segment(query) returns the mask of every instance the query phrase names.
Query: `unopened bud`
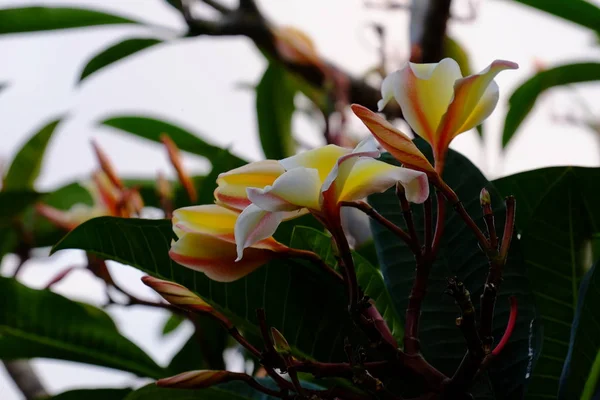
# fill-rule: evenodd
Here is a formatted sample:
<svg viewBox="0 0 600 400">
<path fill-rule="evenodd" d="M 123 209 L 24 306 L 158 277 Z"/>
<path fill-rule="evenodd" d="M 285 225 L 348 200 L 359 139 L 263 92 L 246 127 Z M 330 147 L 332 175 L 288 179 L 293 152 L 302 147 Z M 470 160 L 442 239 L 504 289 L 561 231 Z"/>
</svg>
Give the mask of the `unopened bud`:
<svg viewBox="0 0 600 400">
<path fill-rule="evenodd" d="M 96 142 L 92 140 L 92 146 L 101 168 L 101 169 L 115 186 L 122 189 L 123 185 L 120 179 L 117 175 L 113 167 L 113 166 L 105 152 L 100 148 Z"/>
<path fill-rule="evenodd" d="M 156 190 L 160 198 L 165 199 L 169 199 L 169 200 L 173 198 L 173 191 L 171 183 L 167 180 L 163 173 L 159 172 L 157 179 L 156 186 Z"/>
<path fill-rule="evenodd" d="M 483 188 L 480 193 L 480 203 L 482 207 L 490 206 L 491 204 L 491 197 L 489 191 L 485 188 Z"/>
<path fill-rule="evenodd" d="M 142 276 L 142 282 L 154 290 L 168 302 L 173 305 L 182 308 L 194 311 L 212 313 L 214 308 L 188 289 L 179 284 L 155 278 L 151 276 Z"/>
<path fill-rule="evenodd" d="M 92 177 L 94 184 L 94 189 L 99 196 L 102 203 L 112 216 L 121 216 L 120 214 L 119 205 L 121 197 L 121 191 L 114 185 L 112 181 L 104 171 L 97 171 L 93 173 Z"/>
<path fill-rule="evenodd" d="M 192 202 L 196 202 L 197 198 L 197 193 L 190 177 L 187 173 L 184 168 L 179 149 L 170 137 L 166 134 L 162 134 L 160 138 L 167 150 L 169 158 L 178 175 L 179 180 L 185 189 L 189 197 Z"/>
<path fill-rule="evenodd" d="M 289 344 L 281 332 L 280 332 L 275 328 L 271 326 L 271 333 L 273 338 L 275 350 L 280 354 L 285 355 L 291 355 L 291 348 Z"/>
<path fill-rule="evenodd" d="M 221 370 L 198 370 L 194 371 L 190 371 L 179 374 L 172 377 L 161 379 L 156 382 L 157 386 L 164 387 L 182 388 L 193 389 L 201 389 L 210 387 L 214 385 L 238 379 L 240 374 Z"/>
</svg>

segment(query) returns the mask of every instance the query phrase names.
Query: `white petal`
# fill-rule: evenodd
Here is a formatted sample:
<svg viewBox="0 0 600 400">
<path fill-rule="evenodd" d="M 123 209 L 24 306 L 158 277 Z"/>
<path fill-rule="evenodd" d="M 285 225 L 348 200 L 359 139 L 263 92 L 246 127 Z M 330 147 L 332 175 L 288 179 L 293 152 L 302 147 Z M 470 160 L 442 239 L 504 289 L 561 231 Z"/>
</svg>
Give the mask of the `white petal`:
<svg viewBox="0 0 600 400">
<path fill-rule="evenodd" d="M 237 252 L 237 261 L 242 259 L 244 249 L 249 247 L 262 240 L 272 236 L 281 222 L 283 217 L 283 213 L 265 211 L 252 204 L 244 209 L 237 219 L 234 230 Z"/>
<path fill-rule="evenodd" d="M 272 186 L 268 186 L 263 189 L 251 188 L 247 190 L 248 198 L 256 205 L 264 210 L 273 212 L 282 211 L 293 211 L 302 208 L 318 209 L 321 181 L 319 177 L 319 173 L 316 169 L 299 167 L 289 170 L 275 180 Z"/>
<path fill-rule="evenodd" d="M 378 107 L 378 111 L 382 111 L 392 98 L 394 98 L 395 88 L 399 86 L 400 71 L 395 71 L 384 78 L 381 85 L 381 91 L 382 99 L 378 101 L 377 105 Z"/>
</svg>

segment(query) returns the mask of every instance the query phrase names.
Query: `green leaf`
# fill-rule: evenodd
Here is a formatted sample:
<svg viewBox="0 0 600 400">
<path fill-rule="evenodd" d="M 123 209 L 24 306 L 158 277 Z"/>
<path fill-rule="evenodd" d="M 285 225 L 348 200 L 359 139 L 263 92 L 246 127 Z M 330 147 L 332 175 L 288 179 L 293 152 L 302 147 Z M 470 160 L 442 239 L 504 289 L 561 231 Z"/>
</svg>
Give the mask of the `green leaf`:
<svg viewBox="0 0 600 400">
<path fill-rule="evenodd" d="M 600 319 L 597 308 L 600 303 L 600 269 L 597 264 L 588 272 L 582 281 L 579 292 L 577 309 L 573 323 L 571 333 L 569 352 L 562 372 L 559 393 L 559 399 L 572 399 L 591 400 L 600 389 L 598 383 L 600 379 Z"/>
<path fill-rule="evenodd" d="M 379 270 L 372 265 L 367 260 L 357 253 L 353 253 L 357 277 L 359 285 L 369 297 L 374 300 L 377 308 L 384 318 L 394 337 L 401 343 L 403 336 L 403 326 L 402 321 L 397 311 L 394 307 L 391 296 L 386 287 L 381 274 Z M 332 249 L 332 238 L 323 232 L 312 228 L 301 226 L 296 226 L 292 236 L 291 247 L 313 251 L 321 257 L 329 265 L 333 267 L 337 267 L 337 262 Z"/>
<path fill-rule="evenodd" d="M 43 195 L 32 190 L 15 190 L 13 191 L 0 191 L 0 224 L 4 219 L 10 220 L 17 216 Z"/>
<path fill-rule="evenodd" d="M 509 100 L 509 109 L 505 121 L 502 140 L 502 146 L 505 147 L 513 137 L 521 124 L 532 109 L 539 95 L 546 90 L 556 86 L 600 80 L 600 63 L 579 63 L 565 65 L 542 71 L 538 73 L 524 83 L 513 92 Z M 571 2 L 568 7 L 561 6 L 561 10 L 566 10 L 571 8 Z M 548 1 L 548 3 L 555 3 L 555 1 Z"/>
<path fill-rule="evenodd" d="M 0 277 L 0 353 L 0 359 L 7 360 L 35 358 L 52 358 L 91 364 L 128 371 L 140 376 L 155 378 L 161 377 L 165 372 L 153 360 L 134 344 L 119 333 L 114 323 L 105 312 L 90 305 L 73 301 L 47 290 L 35 290 L 27 287 L 13 279 Z"/>
<path fill-rule="evenodd" d="M 596 205 L 600 203 L 600 193 L 597 184 L 600 180 L 600 168 L 552 167 L 521 173 L 500 179 L 494 182 L 503 195 L 514 195 L 517 201 L 516 221 L 521 237 L 520 242 L 543 328 L 543 341 L 539 362 L 535 365 L 528 389 L 528 398 L 556 397 L 563 364 L 568 352 L 571 324 L 576 312 L 578 287 L 587 265 L 584 255 L 585 245 L 591 240 L 594 233 L 600 232 L 600 211 Z"/>
<path fill-rule="evenodd" d="M 304 266 L 294 260 L 271 262 L 242 279 L 226 284 L 210 280 L 203 274 L 176 264 L 169 258 L 168 253 L 173 235 L 171 222 L 167 220 L 149 220 L 102 217 L 85 222 L 72 231 L 54 247 L 53 251 L 71 248 L 85 250 L 105 258 L 133 266 L 160 278 L 176 282 L 188 287 L 230 318 L 250 339 L 258 343 L 259 331 L 255 314 L 257 308 L 264 307 L 270 325 L 275 327 L 287 337 L 295 353 L 325 361 L 344 359 L 343 338 L 349 334 L 351 323 L 348 318 L 344 292 L 330 290 L 335 284 L 327 274 L 312 266 Z"/>
<path fill-rule="evenodd" d="M 256 103 L 258 130 L 264 154 L 267 159 L 282 159 L 295 154 L 295 147 L 292 135 L 292 117 L 295 110 L 294 99 L 298 89 L 285 68 L 278 63 L 271 62 L 268 66 L 261 80 L 256 89 Z"/>
<path fill-rule="evenodd" d="M 213 166 L 210 173 L 206 177 L 199 186 L 198 195 L 198 204 L 210 204 L 214 202 L 214 192 L 217 187 L 217 179 L 219 174 L 244 165 L 245 161 L 237 157 L 225 149 L 219 149 L 213 153 L 211 160 Z"/>
<path fill-rule="evenodd" d="M 151 38 L 131 38 L 120 42 L 109 47 L 94 56 L 85 66 L 80 76 L 79 81 L 82 81 L 99 70 L 116 62 L 155 45 L 162 43 L 162 40 Z"/>
<path fill-rule="evenodd" d="M 127 116 L 117 116 L 105 120 L 100 123 L 126 132 L 145 139 L 161 143 L 160 137 L 163 133 L 169 135 L 179 149 L 188 152 L 205 157 L 211 161 L 221 156 L 224 150 L 217 146 L 210 144 L 202 139 L 197 135 L 185 129 L 164 121 L 147 117 Z M 245 163 L 245 161 L 229 153 L 231 158 L 235 158 L 241 163 Z"/>
<path fill-rule="evenodd" d="M 185 319 L 184 317 L 178 314 L 171 314 L 163 326 L 162 333 L 164 336 L 168 335 L 176 330 L 182 324 Z"/>
<path fill-rule="evenodd" d="M 91 26 L 119 24 L 132 24 L 139 23 L 133 20 L 99 11 L 95 11 L 90 9 L 63 7 L 25 7 L 21 8 L 6 8 L 0 10 L 0 34 L 7 34 L 31 32 L 77 28 Z"/>
<path fill-rule="evenodd" d="M 584 0 L 569 0 L 568 5 L 563 1 L 559 0 L 514 0 L 517 2 L 534 8 L 552 15 L 572 22 L 581 26 L 586 27 L 600 33 L 600 26 L 598 22 L 600 19 L 600 8 L 593 4 L 593 2 Z"/>
<path fill-rule="evenodd" d="M 422 351 L 426 359 L 443 372 L 452 376 L 466 351 L 464 339 L 454 322 L 458 312 L 453 300 L 445 294 L 447 277 L 456 276 L 465 283 L 476 306 L 482 292 L 488 269 L 488 263 L 473 234 L 460 217 L 448 206 L 444 230 L 438 257 L 432 268 L 428 286 L 422 309 L 420 336 Z M 516 396 L 524 390 L 530 357 L 530 326 L 535 315 L 531 293 L 520 255 L 518 240 L 514 240 L 507 265 L 504 270 L 504 278 L 496 305 L 493 335 L 498 340 L 503 334 L 510 311 L 508 297 L 515 294 L 519 299 L 519 312 L 516 327 L 509 343 L 488 373 L 498 398 Z M 378 224 L 371 223 L 382 273 L 397 310 L 406 310 L 409 294 L 414 278 L 415 263 L 413 254 L 402 241 Z M 497 228 L 501 233 L 505 211 L 502 200 L 493 186 L 471 162 L 457 152 L 449 151 L 443 178 L 457 193 L 467 210 L 480 228 L 485 229 L 479 202 L 479 191 L 485 186 L 491 193 Z M 369 203 L 388 219 L 400 226 L 405 226 L 395 193 L 391 190 L 381 194 L 370 196 Z M 415 223 L 422 238 L 423 234 L 423 206 L 412 205 Z M 431 148 L 422 140 L 416 140 L 419 149 L 431 158 Z M 489 391 L 482 381 L 475 392 L 483 394 Z M 382 159 L 395 163 L 388 153 Z M 534 354 L 537 349 L 532 345 Z"/>
<path fill-rule="evenodd" d="M 207 316 L 198 316 L 196 324 L 196 331 L 182 347 L 169 363 L 168 370 L 173 374 L 179 373 L 192 370 L 204 369 L 221 370 L 225 369 L 223 354 L 228 341 L 228 335 L 223 329 L 221 325 L 213 319 Z"/>
<path fill-rule="evenodd" d="M 47 400 L 79 400 L 83 399 L 88 400 L 124 400 L 132 391 L 131 389 L 125 388 L 123 389 L 83 389 L 67 391 L 51 397 Z"/>
<path fill-rule="evenodd" d="M 61 119 L 57 119 L 48 124 L 35 134 L 23 145 L 14 158 L 4 178 L 3 190 L 27 189 L 31 189 L 40 172 L 41 167 L 46 149 Z"/>
</svg>

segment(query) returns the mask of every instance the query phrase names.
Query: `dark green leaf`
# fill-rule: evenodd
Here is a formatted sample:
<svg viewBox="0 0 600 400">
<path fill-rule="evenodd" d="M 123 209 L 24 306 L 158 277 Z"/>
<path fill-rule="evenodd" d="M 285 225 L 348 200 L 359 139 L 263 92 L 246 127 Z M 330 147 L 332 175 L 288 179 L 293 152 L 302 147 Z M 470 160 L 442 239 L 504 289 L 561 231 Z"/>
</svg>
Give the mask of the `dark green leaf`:
<svg viewBox="0 0 600 400">
<path fill-rule="evenodd" d="M 80 76 L 79 80 L 82 81 L 89 76 L 103 68 L 152 46 L 162 43 L 162 40 L 151 38 L 133 38 L 131 39 L 127 39 L 109 47 L 97 54 L 90 60 L 84 68 Z"/>
<path fill-rule="evenodd" d="M 162 334 L 164 335 L 168 335 L 176 330 L 182 323 L 185 319 L 184 317 L 178 314 L 171 314 L 163 326 L 162 330 Z"/>
<path fill-rule="evenodd" d="M 173 358 L 169 364 L 168 370 L 174 374 L 192 370 L 205 369 L 220 370 L 225 369 L 225 365 L 223 355 L 228 339 L 228 335 L 219 323 L 207 316 L 198 316 L 196 324 L 196 331 Z"/>
<path fill-rule="evenodd" d="M 433 265 L 422 310 L 420 336 L 422 351 L 427 360 L 443 372 L 451 376 L 460 362 L 466 350 L 464 339 L 454 322 L 458 314 L 453 300 L 445 292 L 447 278 L 454 275 L 464 282 L 477 306 L 488 271 L 488 263 L 476 240 L 461 218 L 450 207 L 446 215 L 445 228 L 437 261 Z M 528 354 L 530 349 L 530 326 L 535 315 L 530 288 L 524 270 L 518 244 L 515 239 L 504 273 L 504 279 L 496 306 L 493 335 L 498 340 L 503 334 L 509 314 L 508 295 L 517 295 L 519 303 L 519 314 L 516 327 L 509 343 L 490 371 L 490 376 L 495 392 L 499 398 L 506 398 L 522 392 L 526 383 L 526 374 L 531 358 Z M 414 277 L 415 264 L 413 254 L 402 241 L 378 224 L 371 223 L 382 273 L 397 310 L 405 310 Z M 472 163 L 460 154 L 450 150 L 443 178 L 458 194 L 467 210 L 481 229 L 485 228 L 479 201 L 479 192 L 485 186 L 492 195 L 498 230 L 502 229 L 505 210 L 501 198 L 492 186 Z M 400 226 L 405 226 L 394 190 L 382 194 L 370 196 L 369 200 L 373 207 L 390 220 Z M 416 225 L 422 238 L 423 232 L 423 207 L 415 204 L 412 208 Z M 431 150 L 424 141 L 417 139 L 416 143 L 425 154 L 431 157 Z M 487 393 L 486 385 L 482 382 L 477 388 L 477 393 Z M 384 154 L 384 160 L 393 161 L 388 154 Z"/>
<path fill-rule="evenodd" d="M 505 147 L 513 137 L 519 127 L 532 109 L 539 95 L 546 90 L 556 86 L 600 80 L 600 63 L 581 63 L 560 66 L 540 72 L 532 77 L 513 92 L 509 100 L 509 109 L 506 118 L 503 131 L 502 146 Z M 569 3 L 569 7 L 560 6 L 562 10 L 570 9 L 572 3 Z M 548 1 L 548 3 L 557 3 L 554 1 Z M 598 21 L 594 22 L 599 26 Z"/>
<path fill-rule="evenodd" d="M 181 150 L 202 156 L 212 161 L 216 157 L 220 157 L 224 150 L 217 146 L 212 145 L 208 143 L 195 134 L 185 129 L 163 121 L 147 117 L 129 116 L 118 116 L 107 119 L 101 122 L 102 125 L 106 125 L 129 133 L 139 137 L 161 143 L 160 138 L 162 134 L 167 134 L 177 146 Z M 239 158 L 228 153 L 231 158 L 235 158 L 241 163 L 246 163 Z"/>
<path fill-rule="evenodd" d="M 281 261 L 269 263 L 242 279 L 226 284 L 209 280 L 205 275 L 174 263 L 167 255 L 173 235 L 170 220 L 147 220 L 101 217 L 86 222 L 71 231 L 52 251 L 70 248 L 83 249 L 99 256 L 133 266 L 160 278 L 177 282 L 193 290 L 226 315 L 253 341 L 260 335 L 254 310 L 265 306 L 268 321 L 287 337 L 295 353 L 315 357 L 323 361 L 344 359 L 343 348 L 343 339 L 348 333 L 351 325 L 347 315 L 344 292 L 331 290 L 335 284 L 323 271 L 291 261 Z"/>
<path fill-rule="evenodd" d="M 579 292 L 577 308 L 572 326 L 569 350 L 562 374 L 560 383 L 559 398 L 564 400 L 575 399 L 590 400 L 600 389 L 598 383 L 600 379 L 600 316 L 597 311 L 600 303 L 600 269 L 597 264 L 588 272 L 582 281 Z"/>
<path fill-rule="evenodd" d="M 137 188 L 144 202 L 144 206 L 160 208 L 161 206 L 156 186 L 156 179 L 121 178 L 126 187 L 133 188 Z M 185 189 L 178 181 L 170 181 L 173 192 L 172 205 L 174 209 L 192 205 Z M 203 176 L 192 176 L 191 179 L 195 187 L 200 188 L 206 178 Z"/>
<path fill-rule="evenodd" d="M 600 168 L 554 167 L 526 172 L 503 178 L 493 182 L 503 195 L 514 195 L 517 200 L 517 225 L 521 237 L 520 244 L 526 261 L 528 275 L 535 295 L 537 308 L 543 325 L 543 343 L 539 361 L 535 366 L 528 389 L 528 398 L 556 397 L 561 373 L 568 349 L 571 326 L 576 310 L 578 287 L 586 265 L 584 250 L 594 234 L 600 232 L 600 211 L 596 205 L 600 203 L 600 195 L 597 184 L 600 180 Z"/>
<path fill-rule="evenodd" d="M 40 172 L 41 167 L 46 149 L 61 119 L 57 119 L 48 124 L 30 138 L 17 153 L 12 162 L 4 179 L 3 190 L 27 189 L 31 189 Z"/>
<path fill-rule="evenodd" d="M 373 266 L 367 260 L 357 253 L 353 254 L 359 286 L 364 290 L 365 294 L 374 300 L 377 308 L 384 318 L 394 337 L 401 343 L 403 336 L 403 326 L 402 321 L 394 306 L 389 292 L 386 287 L 381 274 L 378 269 Z M 337 267 L 337 262 L 332 249 L 332 238 L 323 232 L 312 228 L 301 226 L 296 226 L 293 232 L 291 244 L 293 248 L 303 249 L 312 251 L 319 255 L 329 265 L 333 267 Z"/>
<path fill-rule="evenodd" d="M 264 154 L 267 159 L 281 159 L 295 154 L 295 147 L 292 135 L 292 117 L 295 110 L 294 99 L 298 91 L 294 82 L 288 75 L 287 70 L 278 63 L 270 63 L 256 89 L 256 104 L 258 129 Z"/>
<path fill-rule="evenodd" d="M 7 8 L 0 10 L 0 34 L 5 34 L 55 30 L 85 27 L 91 26 L 118 24 L 134 24 L 139 22 L 129 19 L 99 11 L 95 11 L 90 9 L 61 7 L 25 7 L 21 8 Z"/>
<path fill-rule="evenodd" d="M 6 219 L 12 219 L 22 212 L 39 198 L 43 195 L 39 193 L 31 190 L 16 190 L 12 191 L 0 191 L 0 223 Z"/>
<path fill-rule="evenodd" d="M 46 400 L 83 400 L 81 399 L 90 400 L 124 400 L 133 390 L 126 388 L 124 389 L 83 389 L 64 392 Z"/>
<path fill-rule="evenodd" d="M 583 0 L 569 0 L 568 4 L 560 0 L 514 0 L 517 2 L 529 6 L 557 17 L 565 19 L 581 26 L 586 27 L 600 33 L 600 26 L 597 21 L 600 21 L 600 8 L 589 1 Z"/>
<path fill-rule="evenodd" d="M 34 358 L 54 358 L 91 364 L 118 369 L 146 377 L 159 378 L 165 373 L 153 360 L 134 344 L 119 333 L 114 323 L 104 311 L 86 304 L 72 301 L 64 297 L 46 290 L 34 290 L 23 285 L 13 279 L 0 277 L 0 359 L 6 360 Z"/>
</svg>

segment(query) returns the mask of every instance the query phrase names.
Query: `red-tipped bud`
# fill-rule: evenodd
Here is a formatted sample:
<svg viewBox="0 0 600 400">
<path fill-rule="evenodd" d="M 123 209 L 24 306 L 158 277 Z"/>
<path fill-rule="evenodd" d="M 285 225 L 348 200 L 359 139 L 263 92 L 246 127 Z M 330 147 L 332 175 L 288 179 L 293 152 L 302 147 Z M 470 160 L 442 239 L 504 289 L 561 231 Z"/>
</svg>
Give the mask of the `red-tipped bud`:
<svg viewBox="0 0 600 400">
<path fill-rule="evenodd" d="M 149 276 L 142 277 L 142 282 L 154 290 L 168 302 L 171 304 L 182 308 L 196 311 L 212 313 L 214 308 L 188 289 L 181 285 L 176 283 L 163 280 Z"/>
<path fill-rule="evenodd" d="M 162 172 L 159 172 L 156 183 L 156 191 L 161 199 L 171 200 L 173 197 L 173 189 L 171 184 L 166 178 Z"/>
<path fill-rule="evenodd" d="M 289 344 L 281 332 L 280 332 L 275 328 L 271 326 L 271 333 L 273 338 L 273 342 L 275 350 L 280 354 L 285 355 L 291 355 L 291 348 Z"/>
<path fill-rule="evenodd" d="M 189 175 L 185 171 L 181 157 L 180 152 L 176 145 L 170 137 L 166 134 L 162 134 L 161 139 L 167 150 L 169 158 L 178 175 L 179 180 L 185 189 L 189 197 L 192 202 L 197 202 L 197 193 L 192 181 Z"/>
<path fill-rule="evenodd" d="M 157 385 L 163 387 L 167 387 L 193 389 L 201 389 L 210 387 L 217 384 L 240 379 L 239 375 L 244 375 L 242 374 L 219 370 L 198 370 L 194 371 L 190 371 L 179 374 L 172 377 L 161 379 L 156 382 Z"/>
<path fill-rule="evenodd" d="M 113 167 L 113 166 L 105 152 L 102 150 L 96 142 L 92 140 L 92 147 L 100 165 L 101 169 L 106 175 L 110 180 L 115 187 L 119 188 L 123 188 L 123 183 L 117 175 Z"/>
</svg>

